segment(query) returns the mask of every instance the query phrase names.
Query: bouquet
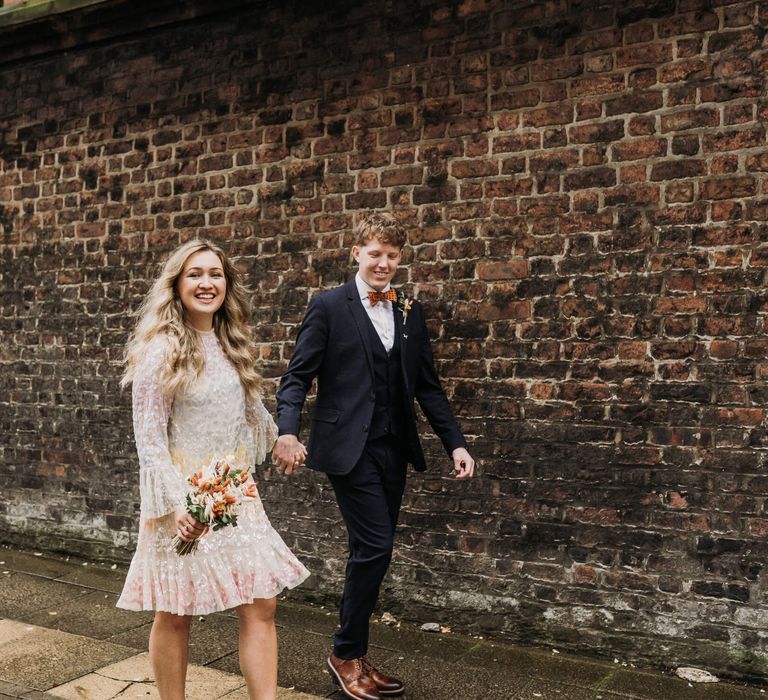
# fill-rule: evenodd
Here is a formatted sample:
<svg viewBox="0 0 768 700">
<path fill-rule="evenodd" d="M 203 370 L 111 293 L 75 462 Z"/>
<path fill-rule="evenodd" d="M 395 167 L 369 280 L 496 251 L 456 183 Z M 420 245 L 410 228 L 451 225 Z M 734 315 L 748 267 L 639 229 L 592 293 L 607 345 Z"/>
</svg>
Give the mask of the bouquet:
<svg viewBox="0 0 768 700">
<path fill-rule="evenodd" d="M 237 466 L 233 454 L 219 459 L 215 458 L 206 466 L 191 474 L 186 481 L 192 486 L 185 499 L 186 510 L 195 518 L 215 531 L 227 526 L 237 526 L 237 510 L 243 501 L 252 500 L 257 497 L 256 485 L 248 470 Z M 190 542 L 183 541 L 177 534 L 172 540 L 172 545 L 177 554 L 182 555 L 193 553 L 197 550 L 199 538 Z"/>
</svg>

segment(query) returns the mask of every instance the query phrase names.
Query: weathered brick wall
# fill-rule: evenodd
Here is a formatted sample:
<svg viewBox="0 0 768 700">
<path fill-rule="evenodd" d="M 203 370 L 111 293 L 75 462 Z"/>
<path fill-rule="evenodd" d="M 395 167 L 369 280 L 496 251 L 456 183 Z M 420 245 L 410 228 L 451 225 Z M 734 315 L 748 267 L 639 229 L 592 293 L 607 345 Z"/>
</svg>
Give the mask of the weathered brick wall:
<svg viewBox="0 0 768 700">
<path fill-rule="evenodd" d="M 290 355 L 297 324 L 312 293 L 349 277 L 349 226 L 365 209 L 393 208 L 412 228 L 412 249 L 400 279 L 427 305 L 441 375 L 482 466 L 474 483 L 453 482 L 434 438 L 429 440 L 432 471 L 411 477 L 403 514 L 401 542 L 384 595 L 384 606 L 400 618 L 441 621 L 462 629 L 658 664 L 690 663 L 756 676 L 766 671 L 766 425 L 768 214 L 765 3 L 721 0 L 659 0 L 655 2 L 448 0 L 325 3 L 321 13 L 299 3 L 266 2 L 121 38 L 87 30 L 69 51 L 7 60 L 0 73 L 0 434 L 0 519 L 4 540 L 126 561 L 136 540 L 137 478 L 127 395 L 118 390 L 122 349 L 136 309 L 165 251 L 195 235 L 213 238 L 238 257 L 252 287 L 265 373 L 276 380 Z M 330 602 L 339 588 L 345 537 L 324 479 L 306 472 L 289 481 L 267 470 L 260 486 L 276 526 L 317 575 L 301 594 Z"/>
</svg>

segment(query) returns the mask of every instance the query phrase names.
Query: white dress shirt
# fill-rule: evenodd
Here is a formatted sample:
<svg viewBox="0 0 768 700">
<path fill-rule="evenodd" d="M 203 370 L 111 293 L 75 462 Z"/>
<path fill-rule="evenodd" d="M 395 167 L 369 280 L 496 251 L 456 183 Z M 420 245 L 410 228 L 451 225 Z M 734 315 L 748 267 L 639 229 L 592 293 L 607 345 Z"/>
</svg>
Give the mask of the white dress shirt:
<svg viewBox="0 0 768 700">
<path fill-rule="evenodd" d="M 387 353 L 390 352 L 394 344 L 394 339 L 395 327 L 392 306 L 392 302 L 386 300 L 380 301 L 373 307 L 368 296 L 368 291 L 377 291 L 362 280 L 358 272 L 355 278 L 356 285 L 361 299 L 362 304 L 372 323 Z M 388 283 L 383 292 L 389 290 L 391 285 Z"/>
</svg>

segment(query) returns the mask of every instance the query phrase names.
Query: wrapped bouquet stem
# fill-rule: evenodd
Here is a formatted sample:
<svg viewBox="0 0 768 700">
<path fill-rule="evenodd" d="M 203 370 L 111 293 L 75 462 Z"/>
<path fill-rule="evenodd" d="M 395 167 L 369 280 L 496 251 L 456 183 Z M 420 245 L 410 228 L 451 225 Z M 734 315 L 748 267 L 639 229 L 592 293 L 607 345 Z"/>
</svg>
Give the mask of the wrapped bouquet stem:
<svg viewBox="0 0 768 700">
<path fill-rule="evenodd" d="M 187 480 L 191 487 L 185 498 L 186 511 L 199 521 L 215 531 L 227 526 L 237 526 L 238 511 L 241 504 L 245 501 L 255 499 L 257 495 L 256 485 L 248 469 L 236 465 L 234 455 L 228 455 L 222 458 L 215 458 L 208 464 L 190 475 Z M 188 542 L 176 535 L 171 543 L 175 552 L 180 555 L 192 554 L 197 550 L 199 538 Z"/>
</svg>

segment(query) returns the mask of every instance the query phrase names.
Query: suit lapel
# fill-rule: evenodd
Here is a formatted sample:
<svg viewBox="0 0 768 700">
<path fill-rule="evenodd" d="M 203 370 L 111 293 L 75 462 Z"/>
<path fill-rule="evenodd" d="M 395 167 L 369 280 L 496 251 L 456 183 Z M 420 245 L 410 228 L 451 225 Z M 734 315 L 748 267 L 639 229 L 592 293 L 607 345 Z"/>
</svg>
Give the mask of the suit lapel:
<svg viewBox="0 0 768 700">
<path fill-rule="evenodd" d="M 347 304 L 355 323 L 359 335 L 362 342 L 371 377 L 375 381 L 372 351 L 369 334 L 366 327 L 366 312 L 362 305 L 354 278 L 346 284 L 347 296 Z"/>
<path fill-rule="evenodd" d="M 402 313 L 393 302 L 392 307 L 394 317 L 395 331 L 398 335 L 401 341 L 401 354 L 403 354 L 407 345 L 408 337 L 407 330 L 403 321 L 403 317 Z"/>
<path fill-rule="evenodd" d="M 408 384 L 406 370 L 406 360 L 408 345 L 408 336 L 407 329 L 403 320 L 403 315 L 393 302 L 392 306 L 394 318 L 395 332 L 400 341 L 400 353 L 401 371 L 406 387 Z"/>
</svg>

